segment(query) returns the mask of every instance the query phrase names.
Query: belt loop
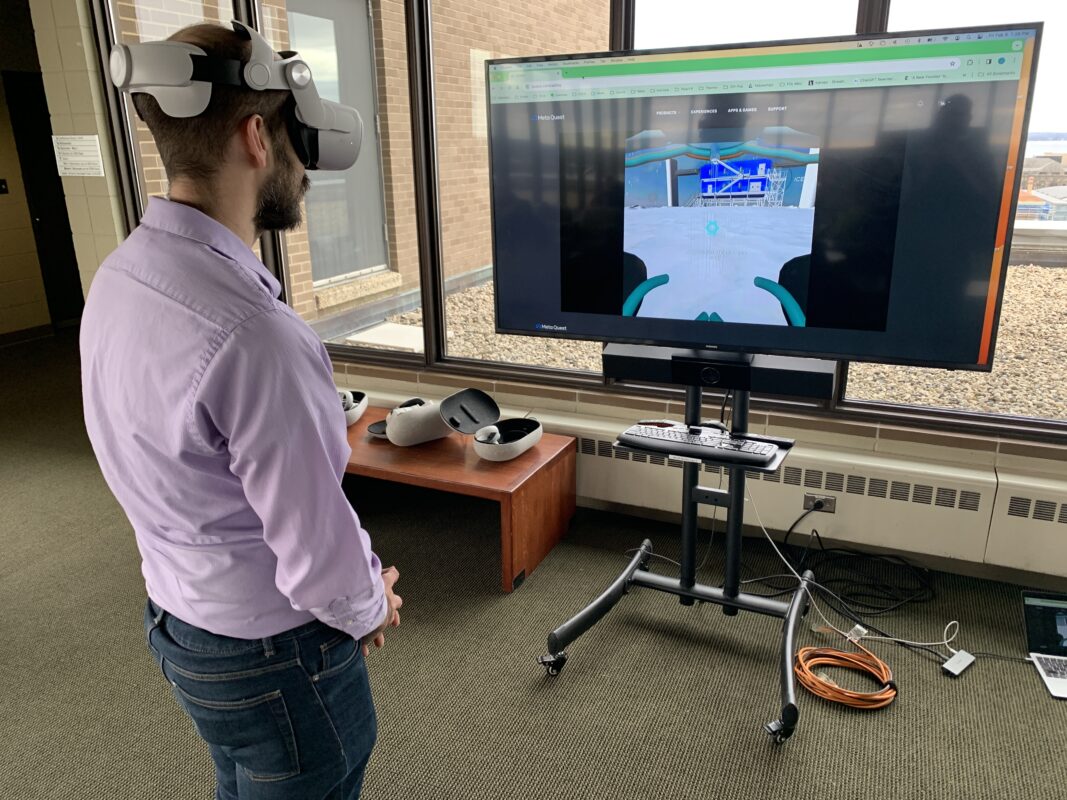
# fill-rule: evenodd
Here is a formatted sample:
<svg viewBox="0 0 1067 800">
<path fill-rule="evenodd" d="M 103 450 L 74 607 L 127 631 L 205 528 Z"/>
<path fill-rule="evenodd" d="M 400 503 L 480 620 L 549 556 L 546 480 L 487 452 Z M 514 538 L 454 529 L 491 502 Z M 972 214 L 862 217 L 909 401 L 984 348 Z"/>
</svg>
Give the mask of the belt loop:
<svg viewBox="0 0 1067 800">
<path fill-rule="evenodd" d="M 153 620 L 154 625 L 158 626 L 163 618 L 166 614 L 166 611 L 157 605 L 153 604 L 158 611 Z"/>
<path fill-rule="evenodd" d="M 264 656 L 268 658 L 276 654 L 273 639 L 273 637 L 265 637 L 261 640 L 264 648 Z"/>
</svg>

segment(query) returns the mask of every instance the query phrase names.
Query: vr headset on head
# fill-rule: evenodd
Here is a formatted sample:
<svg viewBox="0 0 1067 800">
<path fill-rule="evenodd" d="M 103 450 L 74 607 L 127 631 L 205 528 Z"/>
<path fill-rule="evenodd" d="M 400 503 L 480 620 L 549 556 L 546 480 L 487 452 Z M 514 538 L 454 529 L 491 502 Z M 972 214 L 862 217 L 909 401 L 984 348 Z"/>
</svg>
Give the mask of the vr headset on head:
<svg viewBox="0 0 1067 800">
<path fill-rule="evenodd" d="M 110 55 L 110 73 L 116 87 L 131 94 L 144 93 L 154 97 L 166 115 L 179 118 L 196 117 L 208 107 L 213 85 L 237 86 L 256 91 L 278 90 L 291 92 L 295 100 L 295 110 L 287 123 L 290 137 L 297 154 L 307 169 L 346 170 L 356 161 L 362 140 L 363 122 L 354 108 L 320 98 L 309 67 L 296 52 L 286 51 L 276 54 L 268 42 L 254 30 L 237 21 L 232 21 L 234 31 L 253 42 L 251 56 L 248 62 L 213 57 L 197 46 L 179 42 L 162 41 L 115 46 Z"/>
</svg>

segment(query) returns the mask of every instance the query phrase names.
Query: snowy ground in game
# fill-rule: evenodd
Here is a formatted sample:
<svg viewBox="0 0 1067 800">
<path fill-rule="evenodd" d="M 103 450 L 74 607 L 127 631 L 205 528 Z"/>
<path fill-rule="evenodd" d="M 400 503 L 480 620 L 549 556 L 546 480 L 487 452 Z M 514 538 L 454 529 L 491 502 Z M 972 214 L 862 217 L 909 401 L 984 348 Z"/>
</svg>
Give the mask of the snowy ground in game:
<svg viewBox="0 0 1067 800">
<path fill-rule="evenodd" d="M 725 206 L 719 207 L 683 207 L 629 208 L 625 210 L 624 249 L 645 261 L 649 279 L 666 273 L 670 282 L 651 291 L 644 299 L 638 316 L 693 320 L 703 313 L 718 313 L 723 321 L 765 324 L 787 324 L 777 298 L 752 283 L 758 275 L 777 282 L 780 269 L 786 261 L 811 252 L 814 208 Z"/>
</svg>

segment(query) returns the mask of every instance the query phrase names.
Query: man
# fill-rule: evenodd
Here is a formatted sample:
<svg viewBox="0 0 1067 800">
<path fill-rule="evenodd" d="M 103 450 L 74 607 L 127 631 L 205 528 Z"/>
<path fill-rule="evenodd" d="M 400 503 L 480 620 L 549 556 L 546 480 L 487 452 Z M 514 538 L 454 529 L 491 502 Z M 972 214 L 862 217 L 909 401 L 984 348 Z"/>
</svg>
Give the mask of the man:
<svg viewBox="0 0 1067 800">
<path fill-rule="evenodd" d="M 249 249 L 263 231 L 292 229 L 300 224 L 300 202 L 309 182 L 290 138 L 295 100 L 289 91 L 211 84 L 210 103 L 194 118 L 169 117 L 153 95 L 134 94 L 135 106 L 156 140 L 170 183 L 169 199 L 152 198 L 139 228 L 103 262 L 89 293 L 80 333 L 86 426 L 104 476 L 134 527 L 148 594 L 145 622 L 149 645 L 176 698 L 208 745 L 216 767 L 217 798 L 356 799 L 376 734 L 376 719 L 364 662 L 368 642 L 382 646 L 384 629 L 399 622 L 396 569 L 384 570 L 339 484 L 350 452 L 329 358 L 317 336 L 278 297 L 280 285 Z M 218 26 L 197 24 L 170 38 L 200 47 L 208 57 L 248 62 L 255 39 Z"/>
</svg>

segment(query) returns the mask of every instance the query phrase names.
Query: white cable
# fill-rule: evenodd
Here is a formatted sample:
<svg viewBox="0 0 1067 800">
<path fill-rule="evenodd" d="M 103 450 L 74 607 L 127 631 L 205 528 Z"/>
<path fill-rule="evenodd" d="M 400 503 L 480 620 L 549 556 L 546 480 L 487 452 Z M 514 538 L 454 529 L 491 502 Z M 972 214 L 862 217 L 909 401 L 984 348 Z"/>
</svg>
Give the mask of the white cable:
<svg viewBox="0 0 1067 800">
<path fill-rule="evenodd" d="M 897 642 L 911 645 L 933 647 L 944 646 L 954 655 L 957 651 L 950 646 L 950 642 L 954 640 L 958 634 L 959 626 L 959 621 L 953 620 L 946 625 L 943 635 L 945 638 L 935 642 L 915 642 L 892 637 L 874 636 L 864 636 L 865 639 L 873 639 Z M 955 626 L 952 636 L 948 636 L 948 630 Z"/>
<path fill-rule="evenodd" d="M 945 647 L 954 655 L 956 655 L 958 651 L 951 647 L 949 643 L 954 640 L 959 630 L 959 622 L 954 620 L 947 624 L 943 633 L 943 637 L 945 637 Z M 948 636 L 948 630 L 954 623 L 956 627 L 951 637 Z"/>
<path fill-rule="evenodd" d="M 746 495 L 752 507 L 758 522 L 766 538 L 786 567 L 803 585 L 813 607 L 828 627 L 844 637 L 849 638 L 848 634 L 840 630 L 829 621 L 818 606 L 812 593 L 801 577 L 782 553 L 762 522 L 757 507 L 746 483 Z M 935 642 L 916 642 L 893 637 L 865 635 L 861 638 L 888 641 L 910 645 L 931 647 L 944 646 L 955 655 L 956 651 L 949 645 L 959 633 L 959 624 L 958 620 L 952 620 L 945 628 L 943 634 L 943 640 Z M 951 637 L 947 632 L 955 625 Z"/>
<path fill-rule="evenodd" d="M 747 482 L 745 488 L 746 495 L 752 507 L 762 531 L 776 553 L 791 573 L 803 587 L 815 611 L 828 627 L 847 639 L 849 635 L 833 625 L 823 613 L 816 602 L 815 598 L 807 584 L 796 571 L 780 550 L 770 535 L 763 523 L 749 489 Z"/>
</svg>

